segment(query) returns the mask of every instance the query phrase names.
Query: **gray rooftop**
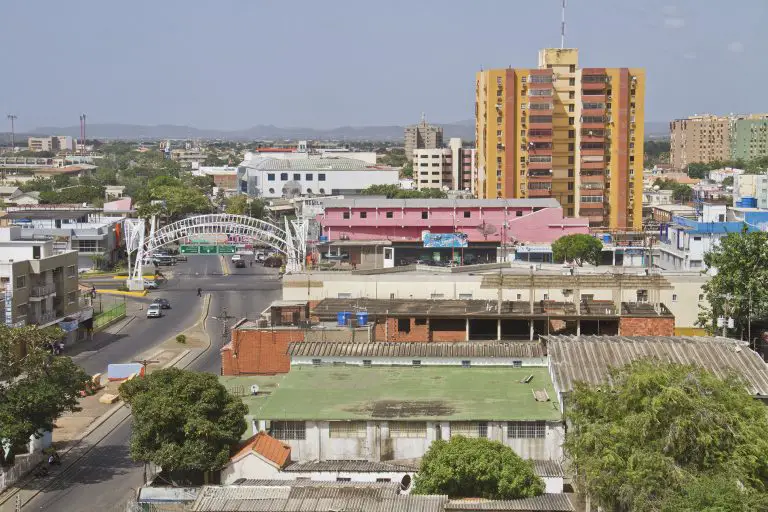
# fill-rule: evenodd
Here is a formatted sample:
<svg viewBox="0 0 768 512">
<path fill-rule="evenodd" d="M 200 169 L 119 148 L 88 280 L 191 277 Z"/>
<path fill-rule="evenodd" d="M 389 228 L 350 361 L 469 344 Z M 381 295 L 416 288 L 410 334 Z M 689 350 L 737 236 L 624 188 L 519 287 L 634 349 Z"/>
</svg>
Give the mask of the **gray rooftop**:
<svg viewBox="0 0 768 512">
<path fill-rule="evenodd" d="M 264 481 L 257 485 L 223 486 L 207 486 L 202 489 L 191 510 L 211 512 L 248 511 L 279 511 L 326 512 L 333 510 L 351 512 L 442 512 L 447 501 L 447 496 L 412 496 L 398 495 L 399 483 L 358 483 L 279 481 Z"/>
<path fill-rule="evenodd" d="M 559 208 L 560 204 L 555 198 L 522 199 L 391 199 L 371 198 L 335 199 L 321 199 L 325 208 L 468 208 L 475 207 L 498 208 L 539 208 L 552 207 Z"/>
<path fill-rule="evenodd" d="M 468 511 L 507 511 L 530 512 L 540 511 L 543 512 L 572 512 L 576 510 L 568 495 L 566 494 L 545 494 L 537 497 L 514 500 L 475 500 L 469 499 L 449 501 L 444 508 L 445 511 L 459 510 Z"/>
<path fill-rule="evenodd" d="M 387 358 L 396 357 L 410 358 L 415 357 L 441 357 L 452 358 L 465 357 L 500 358 L 523 357 L 527 358 L 544 357 L 544 351 L 542 345 L 537 342 L 422 342 L 382 342 L 360 343 L 326 342 L 297 342 L 289 344 L 288 353 L 291 356 L 305 357 L 309 356 L 326 357 L 383 357 Z"/>
<path fill-rule="evenodd" d="M 645 358 L 653 358 L 666 362 L 699 366 L 722 378 L 733 372 L 743 377 L 747 389 L 752 395 L 768 397 L 768 366 L 757 353 L 750 349 L 747 343 L 723 337 L 673 336 L 540 336 L 547 346 L 550 359 L 551 372 L 556 388 L 561 392 L 571 392 L 578 381 L 596 385 L 607 383 L 610 368 L 623 366 L 633 361 Z"/>
<path fill-rule="evenodd" d="M 378 170 L 396 170 L 396 168 L 383 165 L 373 165 L 365 161 L 352 158 L 338 157 L 314 157 L 310 156 L 309 158 L 286 158 L 257 157 L 250 160 L 246 160 L 240 165 L 250 170 L 279 171 L 346 171 L 369 170 L 373 171 Z"/>
<path fill-rule="evenodd" d="M 413 472 L 419 469 L 419 464 L 404 464 L 385 462 L 358 460 L 327 460 L 323 461 L 317 461 L 295 462 L 285 467 L 282 471 L 289 472 Z"/>
</svg>

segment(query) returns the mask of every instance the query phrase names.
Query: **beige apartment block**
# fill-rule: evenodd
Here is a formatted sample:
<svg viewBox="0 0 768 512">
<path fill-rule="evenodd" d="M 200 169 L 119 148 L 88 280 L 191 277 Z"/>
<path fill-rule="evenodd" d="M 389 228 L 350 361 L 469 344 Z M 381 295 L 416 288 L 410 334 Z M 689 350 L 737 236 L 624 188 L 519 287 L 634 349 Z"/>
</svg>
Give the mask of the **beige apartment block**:
<svg viewBox="0 0 768 512">
<path fill-rule="evenodd" d="M 725 161 L 730 159 L 731 151 L 731 120 L 727 117 L 723 117 L 711 115 L 702 115 L 671 121 L 670 126 L 670 163 L 674 169 L 684 169 L 691 163 L 708 163 L 714 161 Z"/>
<path fill-rule="evenodd" d="M 443 131 L 442 127 L 428 124 L 423 116 L 419 124 L 407 126 L 404 131 L 404 139 L 405 153 L 407 160 L 412 162 L 415 149 L 433 149 L 442 148 L 443 144 Z"/>
</svg>

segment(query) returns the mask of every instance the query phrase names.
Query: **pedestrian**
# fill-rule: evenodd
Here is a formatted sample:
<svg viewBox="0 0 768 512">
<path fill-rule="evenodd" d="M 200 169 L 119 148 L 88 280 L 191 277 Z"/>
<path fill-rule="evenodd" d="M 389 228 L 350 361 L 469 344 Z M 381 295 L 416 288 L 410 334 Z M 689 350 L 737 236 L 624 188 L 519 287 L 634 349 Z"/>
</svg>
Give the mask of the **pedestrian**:
<svg viewBox="0 0 768 512">
<path fill-rule="evenodd" d="M 202 290 L 203 289 L 199 288 L 197 290 L 197 296 L 200 297 L 202 296 Z"/>
<path fill-rule="evenodd" d="M 249 262 L 249 266 L 252 267 L 253 265 L 253 260 L 250 260 Z"/>
</svg>

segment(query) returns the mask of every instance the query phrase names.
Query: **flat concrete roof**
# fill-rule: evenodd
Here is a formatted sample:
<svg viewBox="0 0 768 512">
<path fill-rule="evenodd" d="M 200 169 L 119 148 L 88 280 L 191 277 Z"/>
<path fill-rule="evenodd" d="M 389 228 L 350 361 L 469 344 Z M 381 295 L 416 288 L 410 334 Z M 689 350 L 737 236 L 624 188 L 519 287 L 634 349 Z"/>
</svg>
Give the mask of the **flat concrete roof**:
<svg viewBox="0 0 768 512">
<path fill-rule="evenodd" d="M 290 372 L 267 382 L 254 377 L 252 383 L 263 384 L 268 395 L 247 400 L 249 412 L 255 419 L 272 420 L 365 420 L 371 419 L 417 421 L 440 419 L 456 421 L 496 420 L 501 421 L 560 420 L 561 416 L 552 383 L 547 368 L 488 368 L 394 367 L 380 368 L 320 366 L 293 368 Z M 536 401 L 534 391 L 545 390 L 549 396 L 550 401 Z M 250 389 L 249 377 L 240 377 L 246 390 Z M 521 382 L 530 376 L 534 377 L 527 383 Z"/>
</svg>

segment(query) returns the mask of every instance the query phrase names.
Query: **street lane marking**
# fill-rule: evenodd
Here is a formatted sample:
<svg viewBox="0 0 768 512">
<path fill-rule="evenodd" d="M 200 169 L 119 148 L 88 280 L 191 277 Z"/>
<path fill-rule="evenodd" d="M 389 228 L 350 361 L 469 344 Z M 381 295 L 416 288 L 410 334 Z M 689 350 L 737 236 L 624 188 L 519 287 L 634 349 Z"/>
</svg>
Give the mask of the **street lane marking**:
<svg viewBox="0 0 768 512">
<path fill-rule="evenodd" d="M 231 273 L 228 262 L 225 257 L 225 256 L 220 255 L 220 259 L 222 271 L 223 275 L 226 276 L 230 275 Z"/>
</svg>

